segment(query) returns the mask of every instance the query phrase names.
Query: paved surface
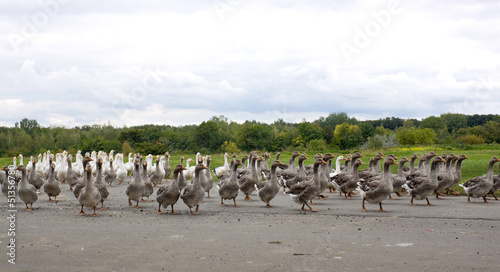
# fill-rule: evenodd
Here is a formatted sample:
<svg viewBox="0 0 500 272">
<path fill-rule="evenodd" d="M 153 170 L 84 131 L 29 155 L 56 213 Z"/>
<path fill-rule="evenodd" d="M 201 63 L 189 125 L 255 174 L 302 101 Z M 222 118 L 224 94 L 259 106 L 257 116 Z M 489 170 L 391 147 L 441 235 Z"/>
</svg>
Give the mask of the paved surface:
<svg viewBox="0 0 500 272">
<path fill-rule="evenodd" d="M 67 185 L 61 185 L 63 191 L 58 203 L 49 203 L 47 195 L 41 194 L 32 212 L 24 212 L 24 204 L 19 203 L 16 221 L 16 265 L 7 264 L 8 220 L 7 206 L 3 203 L 0 224 L 1 257 L 0 271 L 335 271 L 500 271 L 500 201 L 488 205 L 475 198 L 476 203 L 468 204 L 465 197 L 448 197 L 442 200 L 431 199 L 436 206 L 424 206 L 425 201 L 416 201 L 420 206 L 410 207 L 408 196 L 384 201 L 384 207 L 389 213 L 378 212 L 378 205 L 367 204 L 368 212 L 362 212 L 359 195 L 348 201 L 336 194 L 326 193 L 329 197 L 315 206 L 319 213 L 305 212 L 287 196 L 281 193 L 271 202 L 275 206 L 267 209 L 254 193 L 255 202 L 247 202 L 238 197 L 239 208 L 219 206 L 220 198 L 205 199 L 197 215 L 189 216 L 187 206 L 180 200 L 175 206 L 180 215 L 156 214 L 158 203 L 140 203 L 141 209 L 129 208 L 125 193 L 126 185 L 111 187 L 106 211 L 98 211 L 98 217 L 78 216 L 79 208 L 78 203 Z M 218 196 L 216 188 L 212 188 L 212 196 Z"/>
</svg>

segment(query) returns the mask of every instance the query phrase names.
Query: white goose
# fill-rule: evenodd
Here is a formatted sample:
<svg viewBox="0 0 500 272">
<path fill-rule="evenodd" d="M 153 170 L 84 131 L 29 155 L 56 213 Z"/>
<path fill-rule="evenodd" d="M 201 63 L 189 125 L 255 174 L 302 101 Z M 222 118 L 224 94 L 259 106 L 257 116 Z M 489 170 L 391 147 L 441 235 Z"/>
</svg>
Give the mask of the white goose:
<svg viewBox="0 0 500 272">
<path fill-rule="evenodd" d="M 229 156 L 227 152 L 224 155 L 224 165 L 222 166 L 216 167 L 218 168 L 213 169 L 213 174 L 214 172 L 215 176 L 219 177 L 223 174 L 227 173 L 229 171 L 229 167 L 228 160 Z"/>
<path fill-rule="evenodd" d="M 68 167 L 67 163 L 65 163 L 67 160 L 67 156 L 68 152 L 65 150 L 64 150 L 60 157 L 58 162 L 59 166 L 59 169 L 57 173 L 57 178 L 59 181 L 63 181 L 62 183 L 66 183 L 64 182 L 66 175 Z"/>
<path fill-rule="evenodd" d="M 130 153 L 128 155 L 128 162 L 125 164 L 124 165 L 126 169 L 128 172 L 132 172 L 133 168 L 133 162 L 132 155 L 134 154 Z M 121 157 L 123 158 L 123 154 Z M 123 162 L 123 159 L 122 160 Z M 117 172 L 117 169 L 116 170 Z"/>
<path fill-rule="evenodd" d="M 118 166 L 117 170 L 116 171 L 118 181 L 119 179 L 119 184 L 122 185 L 124 180 L 127 176 L 128 172 L 123 162 L 123 154 L 119 154 L 118 156 L 117 154 L 117 159 L 116 163 Z"/>
<path fill-rule="evenodd" d="M 191 179 L 193 178 L 193 174 L 194 174 L 191 170 L 190 163 L 194 160 L 190 158 L 189 157 L 186 161 L 186 170 L 183 171 L 183 175 L 185 178 L 186 179 Z"/>
</svg>

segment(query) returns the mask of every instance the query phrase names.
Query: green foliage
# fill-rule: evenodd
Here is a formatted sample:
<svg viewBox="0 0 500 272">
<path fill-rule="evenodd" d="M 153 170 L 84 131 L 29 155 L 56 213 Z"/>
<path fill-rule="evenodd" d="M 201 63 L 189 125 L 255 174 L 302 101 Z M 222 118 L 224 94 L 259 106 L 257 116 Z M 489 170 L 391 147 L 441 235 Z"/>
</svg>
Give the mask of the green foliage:
<svg viewBox="0 0 500 272">
<path fill-rule="evenodd" d="M 438 130 L 443 128 L 445 127 L 444 124 L 443 119 L 439 118 L 441 117 L 430 116 L 424 119 L 423 119 L 419 127 L 420 128 L 428 128 L 432 129 L 437 132 Z"/>
<path fill-rule="evenodd" d="M 325 140 L 323 139 L 316 139 L 309 141 L 309 143 L 307 145 L 307 150 L 320 152 L 326 150 L 327 150 L 327 146 L 328 146 Z"/>
<path fill-rule="evenodd" d="M 413 127 L 409 128 L 400 128 L 397 132 L 397 137 L 401 145 L 429 145 L 434 143 L 437 135 L 432 129 L 428 128 L 421 129 L 417 129 Z"/>
<path fill-rule="evenodd" d="M 127 141 L 124 141 L 121 148 L 121 153 L 126 154 L 124 155 L 128 155 L 130 153 L 135 153 L 134 149 L 133 149 Z"/>
<path fill-rule="evenodd" d="M 299 134 L 305 142 L 308 142 L 312 140 L 321 139 L 323 138 L 323 129 L 316 123 L 310 124 L 312 123 L 306 122 L 304 121 L 299 124 L 298 129 Z"/>
<path fill-rule="evenodd" d="M 500 142 L 500 115 L 466 115 L 449 113 L 443 114 L 438 117 L 432 116 L 420 120 L 389 117 L 376 120 L 359 121 L 350 117 L 344 112 L 337 112 L 310 122 L 290 123 L 280 119 L 271 124 L 248 121 L 242 124 L 234 122 L 223 116 L 214 116 L 198 125 L 191 125 L 175 127 L 167 125 L 145 125 L 130 127 L 116 128 L 108 124 L 95 124 L 72 128 L 58 127 L 41 127 L 36 120 L 24 118 L 13 127 L 0 127 L 0 156 L 22 154 L 26 156 L 37 155 L 49 149 L 54 151 L 63 150 L 73 151 L 80 150 L 84 151 L 101 150 L 108 152 L 112 149 L 118 152 L 135 152 L 161 154 L 168 150 L 173 154 L 177 152 L 193 153 L 200 152 L 213 153 L 228 150 L 236 151 L 265 150 L 273 152 L 278 151 L 312 148 L 313 149 L 337 149 L 346 151 L 363 146 L 373 148 L 384 148 L 394 145 L 395 134 L 400 144 L 405 146 L 418 145 L 439 145 L 451 148 L 455 146 L 474 148 Z"/>
<path fill-rule="evenodd" d="M 348 123 L 344 123 L 336 126 L 334 133 L 334 139 L 333 144 L 337 146 L 341 149 L 349 149 L 358 146 L 363 142 L 363 138 L 361 130 L 357 125 L 349 125 Z"/>
<path fill-rule="evenodd" d="M 240 151 L 237 146 L 236 143 L 232 142 L 224 141 L 220 148 L 222 152 L 227 152 L 228 154 L 239 153 L 240 153 Z"/>
<path fill-rule="evenodd" d="M 478 145 L 483 144 L 485 143 L 485 139 L 483 137 L 475 135 L 465 135 L 457 138 L 457 142 L 458 144 L 473 145 Z"/>
<path fill-rule="evenodd" d="M 372 137 L 369 137 L 367 141 L 360 147 L 365 150 L 368 149 L 382 149 L 393 148 L 399 146 L 399 143 L 398 138 L 395 134 L 385 135 L 383 135 L 377 134 Z"/>
<path fill-rule="evenodd" d="M 246 151 L 255 150 L 268 150 L 273 139 L 273 134 L 269 126 L 253 121 L 247 121 L 238 129 L 237 134 L 237 144 L 241 149 Z"/>
</svg>

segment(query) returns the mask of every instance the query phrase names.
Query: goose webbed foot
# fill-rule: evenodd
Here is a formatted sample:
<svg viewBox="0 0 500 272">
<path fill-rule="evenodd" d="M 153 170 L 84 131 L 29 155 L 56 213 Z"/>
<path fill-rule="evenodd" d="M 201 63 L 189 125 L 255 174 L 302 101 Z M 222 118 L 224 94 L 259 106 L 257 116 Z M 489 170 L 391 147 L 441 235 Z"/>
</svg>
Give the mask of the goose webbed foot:
<svg viewBox="0 0 500 272">
<path fill-rule="evenodd" d="M 484 202 L 484 203 L 491 204 L 493 204 L 487 200 L 486 196 L 483 196 Z"/>
<path fill-rule="evenodd" d="M 380 207 L 379 211 L 382 212 L 388 212 L 388 211 L 383 209 L 382 206 L 382 204 L 383 203 L 379 202 L 379 207 Z"/>
<path fill-rule="evenodd" d="M 363 212 L 367 212 L 367 209 L 365 207 L 365 199 L 363 199 L 362 204 L 362 210 Z"/>
<path fill-rule="evenodd" d="M 176 215 L 180 213 L 178 213 L 174 212 L 174 208 L 172 204 L 171 206 L 171 210 L 170 214 L 172 215 Z"/>
<path fill-rule="evenodd" d="M 306 203 L 304 204 L 307 205 L 309 209 L 313 212 L 317 212 L 319 211 L 314 209 Z"/>
<path fill-rule="evenodd" d="M 255 200 L 251 199 L 247 194 L 244 199 L 248 201 L 253 201 Z"/>
<path fill-rule="evenodd" d="M 90 216 L 94 217 L 98 216 L 96 213 L 96 208 L 94 205 L 93 210 L 94 208 L 94 213 Z"/>
<path fill-rule="evenodd" d="M 435 206 L 435 205 L 430 203 L 427 197 L 426 199 L 428 207 L 429 206 Z"/>
<path fill-rule="evenodd" d="M 83 210 L 83 204 L 81 207 L 81 210 L 79 214 L 77 215 L 81 216 L 85 215 L 85 212 Z"/>
</svg>

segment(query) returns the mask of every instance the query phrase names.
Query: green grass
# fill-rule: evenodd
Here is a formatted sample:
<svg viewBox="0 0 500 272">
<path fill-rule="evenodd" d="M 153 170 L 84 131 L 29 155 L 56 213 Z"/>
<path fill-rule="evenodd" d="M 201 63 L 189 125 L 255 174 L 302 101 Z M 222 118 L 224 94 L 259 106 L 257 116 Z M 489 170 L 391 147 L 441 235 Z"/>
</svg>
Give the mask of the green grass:
<svg viewBox="0 0 500 272">
<path fill-rule="evenodd" d="M 419 155 L 433 151 L 440 155 L 444 153 L 448 154 L 453 153 L 457 155 L 463 154 L 467 155 L 470 159 L 466 160 L 462 163 L 462 181 L 466 181 L 473 177 L 486 174 L 489 160 L 492 156 L 500 156 L 500 148 L 494 147 L 495 148 L 475 150 L 435 148 L 431 147 L 420 147 L 398 148 L 383 150 L 384 155 L 393 154 L 400 159 L 404 157 L 410 158 L 414 152 Z M 185 157 L 184 164 L 188 158 L 195 159 L 195 154 L 171 154 L 170 163 L 173 166 L 180 163 L 181 156 Z M 373 157 L 379 150 L 366 150 L 360 152 L 365 156 L 361 159 L 365 164 L 360 166 L 360 171 L 368 166 L 369 158 Z M 211 169 L 215 168 L 219 166 L 223 165 L 223 154 L 210 154 L 212 158 Z M 285 163 L 289 162 L 292 152 L 281 152 L 280 160 Z M 351 151 L 323 151 L 322 153 L 330 152 L 337 156 L 356 152 L 356 149 Z M 12 164 L 12 158 L 0 158 L 0 165 L 4 166 Z M 306 164 L 312 164 L 313 156 L 316 152 L 307 152 L 310 158 L 306 160 Z M 271 157 L 268 162 L 270 163 L 274 160 L 276 153 L 270 153 Z M 30 157 L 25 155 L 23 160 L 25 165 L 28 163 Z M 397 173 L 397 167 L 393 165 L 392 169 L 393 173 Z M 499 169 L 496 165 L 494 173 L 498 175 Z M 241 153 L 237 156 L 239 158 L 248 153 Z M 129 161 L 125 154 L 124 162 Z M 455 189 L 462 191 L 458 185 Z M 418 165 L 418 159 L 415 164 Z M 191 166 L 195 165 L 192 162 Z"/>
</svg>

